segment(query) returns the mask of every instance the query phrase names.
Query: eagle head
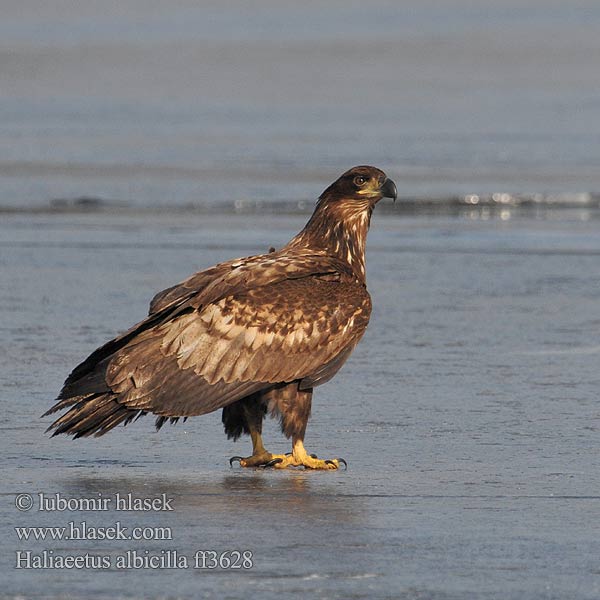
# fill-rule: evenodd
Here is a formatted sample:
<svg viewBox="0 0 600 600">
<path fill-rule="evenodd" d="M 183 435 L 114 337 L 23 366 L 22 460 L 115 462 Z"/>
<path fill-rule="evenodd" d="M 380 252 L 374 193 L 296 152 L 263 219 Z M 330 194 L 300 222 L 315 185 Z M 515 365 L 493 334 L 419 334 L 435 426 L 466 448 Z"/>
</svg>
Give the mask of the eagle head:
<svg viewBox="0 0 600 600">
<path fill-rule="evenodd" d="M 331 201 L 339 200 L 356 201 L 367 204 L 371 208 L 380 200 L 385 197 L 391 198 L 395 201 L 397 194 L 396 185 L 384 172 L 374 166 L 356 166 L 344 173 L 322 193 L 320 200 Z"/>
<path fill-rule="evenodd" d="M 346 263 L 352 271 L 357 281 L 365 282 L 365 245 L 372 212 L 378 201 L 385 197 L 396 199 L 397 193 L 395 183 L 380 169 L 370 166 L 356 166 L 345 172 L 321 194 L 311 217 L 302 231 L 289 242 L 287 249 L 324 252 Z"/>
</svg>

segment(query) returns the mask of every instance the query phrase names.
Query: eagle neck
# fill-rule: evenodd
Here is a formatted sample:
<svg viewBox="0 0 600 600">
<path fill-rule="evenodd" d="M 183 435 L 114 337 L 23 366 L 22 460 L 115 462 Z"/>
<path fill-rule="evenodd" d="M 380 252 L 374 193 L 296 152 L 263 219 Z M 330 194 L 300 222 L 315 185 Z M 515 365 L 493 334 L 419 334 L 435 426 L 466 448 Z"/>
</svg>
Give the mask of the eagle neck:
<svg viewBox="0 0 600 600">
<path fill-rule="evenodd" d="M 321 199 L 309 221 L 304 228 L 288 245 L 293 248 L 309 248 L 320 253 L 324 253 L 348 264 L 355 276 L 360 282 L 364 283 L 366 278 L 365 267 L 365 253 L 366 239 L 370 223 L 372 208 L 368 202 L 363 203 L 358 201 L 346 202 L 342 201 L 328 202 Z"/>
</svg>

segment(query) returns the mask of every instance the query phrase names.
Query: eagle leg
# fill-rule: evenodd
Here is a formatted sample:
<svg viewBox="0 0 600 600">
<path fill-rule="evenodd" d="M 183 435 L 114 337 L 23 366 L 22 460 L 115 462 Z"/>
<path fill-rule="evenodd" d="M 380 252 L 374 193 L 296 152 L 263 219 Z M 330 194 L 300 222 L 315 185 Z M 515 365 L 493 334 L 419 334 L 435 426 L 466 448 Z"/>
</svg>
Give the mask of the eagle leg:
<svg viewBox="0 0 600 600">
<path fill-rule="evenodd" d="M 317 458 L 315 454 L 309 454 L 304 447 L 303 440 L 303 436 L 294 436 L 292 453 L 284 456 L 281 461 L 270 465 L 276 468 L 297 467 L 302 466 L 308 469 L 323 470 L 336 470 L 343 464 L 347 469 L 347 462 L 342 458 L 327 459 L 325 460 Z"/>
<path fill-rule="evenodd" d="M 286 436 L 292 438 L 292 452 L 283 456 L 276 456 L 268 465 L 277 468 L 298 467 L 302 466 L 309 469 L 328 470 L 338 469 L 341 463 L 347 466 L 346 460 L 338 458 L 326 460 L 320 459 L 314 454 L 309 454 L 304 447 L 303 441 L 311 411 L 313 388 L 301 389 L 301 379 L 290 383 L 272 387 L 263 397 L 268 403 L 269 409 L 272 415 L 279 415 L 282 431 Z"/>
<path fill-rule="evenodd" d="M 270 462 L 282 460 L 285 455 L 273 455 L 264 448 L 262 437 L 262 425 L 266 410 L 266 405 L 263 394 L 260 391 L 223 408 L 222 421 L 228 437 L 236 440 L 243 434 L 250 435 L 253 448 L 252 455 L 247 457 L 237 456 L 230 457 L 230 465 L 237 461 L 243 467 L 254 467 L 267 466 Z"/>
<path fill-rule="evenodd" d="M 313 388 L 300 390 L 300 379 L 294 382 L 278 384 L 267 390 L 254 394 L 226 407 L 223 411 L 223 422 L 229 437 L 237 438 L 244 432 L 251 436 L 253 447 L 252 455 L 247 457 L 233 456 L 230 460 L 230 465 L 237 461 L 243 467 L 273 467 L 277 468 L 298 467 L 319 470 L 337 470 L 341 465 L 348 466 L 343 458 L 335 458 L 326 460 L 320 459 L 314 454 L 309 454 L 304 447 L 303 442 L 311 409 Z M 292 437 L 292 452 L 285 454 L 272 454 L 265 449 L 262 440 L 262 423 L 267 405 L 272 415 L 280 416 L 282 432 L 288 437 Z"/>
<path fill-rule="evenodd" d="M 240 466 L 245 467 L 265 467 L 277 464 L 287 458 L 287 455 L 273 454 L 267 451 L 264 447 L 261 434 L 256 430 L 251 427 L 250 431 L 253 447 L 253 452 L 251 456 L 246 457 L 234 456 L 230 458 L 230 465 L 232 466 L 235 461 L 239 462 Z"/>
</svg>

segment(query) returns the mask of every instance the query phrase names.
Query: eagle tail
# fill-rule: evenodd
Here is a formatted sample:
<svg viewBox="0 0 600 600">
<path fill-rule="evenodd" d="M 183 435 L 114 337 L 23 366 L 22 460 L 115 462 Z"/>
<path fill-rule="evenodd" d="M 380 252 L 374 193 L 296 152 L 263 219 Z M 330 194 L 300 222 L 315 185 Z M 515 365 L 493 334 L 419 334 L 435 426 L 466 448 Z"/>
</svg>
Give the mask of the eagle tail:
<svg viewBox="0 0 600 600">
<path fill-rule="evenodd" d="M 70 406 L 69 410 L 56 420 L 48 427 L 47 432 L 52 431 L 53 436 L 61 434 L 73 435 L 74 438 L 103 435 L 121 423 L 127 424 L 134 419 L 144 415 L 145 411 L 137 409 L 131 409 L 118 402 L 116 394 L 108 393 L 91 394 L 62 399 L 47 411 L 43 417 Z"/>
<path fill-rule="evenodd" d="M 145 415 L 146 411 L 130 408 L 117 400 L 117 396 L 106 383 L 106 372 L 108 365 L 114 354 L 140 333 L 154 325 L 162 315 L 158 314 L 139 323 L 123 334 L 111 340 L 95 351 L 71 372 L 64 384 L 55 404 L 41 416 L 44 417 L 66 408 L 70 409 L 51 424 L 46 431 L 51 432 L 53 436 L 60 434 L 73 435 L 74 438 L 103 435 L 121 423 L 127 424 L 136 418 Z"/>
</svg>

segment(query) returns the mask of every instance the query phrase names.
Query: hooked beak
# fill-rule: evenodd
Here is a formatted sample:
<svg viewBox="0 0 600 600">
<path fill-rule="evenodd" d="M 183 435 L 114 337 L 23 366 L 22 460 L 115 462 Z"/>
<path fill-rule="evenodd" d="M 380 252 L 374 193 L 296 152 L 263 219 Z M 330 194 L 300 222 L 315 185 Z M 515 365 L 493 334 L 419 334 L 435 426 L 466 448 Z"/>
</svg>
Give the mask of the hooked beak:
<svg viewBox="0 0 600 600">
<path fill-rule="evenodd" d="M 387 178 L 383 184 L 380 188 L 380 192 L 383 198 L 392 198 L 395 203 L 397 196 L 397 189 L 395 184 L 393 180 Z"/>
</svg>

